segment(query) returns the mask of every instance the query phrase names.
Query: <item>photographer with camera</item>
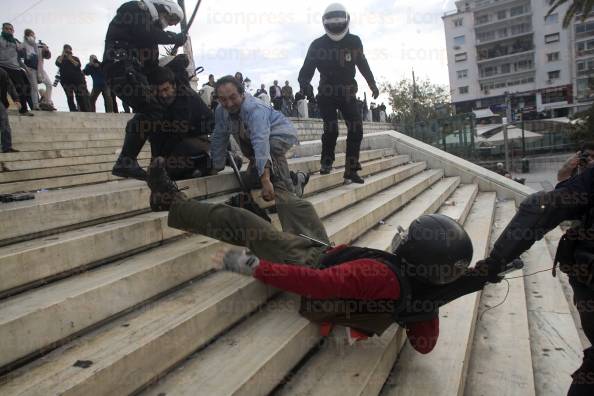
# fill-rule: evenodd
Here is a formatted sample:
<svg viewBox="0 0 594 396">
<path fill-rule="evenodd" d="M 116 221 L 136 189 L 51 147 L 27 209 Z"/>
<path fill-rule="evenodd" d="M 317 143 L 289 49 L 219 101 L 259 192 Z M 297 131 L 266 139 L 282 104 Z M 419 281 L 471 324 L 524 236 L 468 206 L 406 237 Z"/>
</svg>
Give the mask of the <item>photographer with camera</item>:
<svg viewBox="0 0 594 396">
<path fill-rule="evenodd" d="M 52 90 L 52 83 L 47 73 L 43 67 L 44 59 L 51 59 L 51 53 L 47 45 L 40 41 L 36 41 L 35 31 L 27 28 L 24 32 L 24 37 L 23 46 L 25 50 L 24 62 L 31 88 L 31 97 L 33 110 L 56 111 L 51 98 Z M 38 83 L 46 86 L 40 101 L 40 93 Z"/>
<path fill-rule="evenodd" d="M 589 142 L 582 145 L 581 149 L 575 154 L 569 158 L 558 172 L 557 177 L 558 182 L 561 182 L 582 173 L 594 160 L 594 142 Z"/>
<path fill-rule="evenodd" d="M 88 63 L 83 70 L 83 73 L 91 77 L 93 81 L 93 86 L 90 97 L 90 106 L 91 112 L 96 112 L 96 101 L 99 95 L 102 94 L 104 101 L 105 113 L 114 113 L 113 102 L 109 86 L 106 83 L 104 73 L 102 69 L 102 65 L 97 58 L 96 55 L 91 55 Z"/>
<path fill-rule="evenodd" d="M 73 56 L 71 45 L 65 44 L 63 48 L 63 53 L 57 58 L 56 65 L 59 69 L 61 78 L 60 82 L 63 88 L 67 98 L 69 108 L 71 112 L 90 112 L 89 94 L 87 88 L 85 78 L 81 69 L 81 60 L 77 57 Z M 73 97 L 76 96 L 76 100 L 78 105 L 78 110 Z"/>
</svg>

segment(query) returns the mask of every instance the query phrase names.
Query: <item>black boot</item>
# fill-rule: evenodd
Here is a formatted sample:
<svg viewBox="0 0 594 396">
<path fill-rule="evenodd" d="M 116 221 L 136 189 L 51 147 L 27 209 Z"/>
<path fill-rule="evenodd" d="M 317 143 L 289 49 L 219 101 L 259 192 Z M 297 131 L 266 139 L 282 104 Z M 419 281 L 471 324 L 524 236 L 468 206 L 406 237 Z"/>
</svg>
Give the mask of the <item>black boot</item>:
<svg viewBox="0 0 594 396">
<path fill-rule="evenodd" d="M 112 170 L 112 174 L 119 177 L 126 178 L 131 178 L 139 180 L 146 181 L 147 179 L 147 172 L 138 164 L 137 160 L 132 158 L 120 156 L 117 160 Z"/>
<path fill-rule="evenodd" d="M 347 174 L 346 172 L 344 175 L 345 183 L 349 184 L 350 183 L 364 184 L 364 179 L 359 176 L 356 171 L 351 171 Z"/>
<path fill-rule="evenodd" d="M 125 137 L 121 153 L 112 170 L 112 175 L 125 178 L 132 178 L 140 180 L 147 180 L 147 174 L 145 170 L 141 168 L 137 161 L 137 158 L 146 141 L 146 137 L 137 131 L 140 120 L 135 118 L 127 124 Z"/>
<path fill-rule="evenodd" d="M 320 174 L 323 175 L 329 174 L 332 171 L 333 167 L 333 161 L 325 158 L 322 158 L 321 161 Z"/>
<path fill-rule="evenodd" d="M 164 157 L 156 157 L 151 163 L 148 174 L 147 183 L 151 190 L 150 201 L 150 206 L 152 211 L 168 211 L 173 203 L 180 201 L 186 201 L 188 198 L 169 177 L 166 170 L 165 161 Z"/>
</svg>

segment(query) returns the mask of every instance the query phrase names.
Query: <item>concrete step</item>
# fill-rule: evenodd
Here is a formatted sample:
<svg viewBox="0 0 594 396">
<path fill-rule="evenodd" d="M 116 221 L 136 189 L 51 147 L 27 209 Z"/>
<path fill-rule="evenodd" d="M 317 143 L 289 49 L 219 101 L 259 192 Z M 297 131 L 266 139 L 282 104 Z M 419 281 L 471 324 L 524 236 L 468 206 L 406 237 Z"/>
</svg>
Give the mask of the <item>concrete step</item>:
<svg viewBox="0 0 594 396">
<path fill-rule="evenodd" d="M 5 170 L 7 171 L 0 173 L 1 176 L 17 171 L 30 170 L 35 170 L 47 168 L 65 167 L 69 166 L 105 163 L 113 163 L 117 158 L 118 153 L 114 152 L 108 154 L 61 158 L 49 159 L 27 160 L 4 162 Z M 151 154 L 147 151 L 142 151 L 137 158 L 141 159 L 151 159 Z M 0 182 L 4 182 L 4 180 L 0 177 Z M 37 179 L 41 177 L 33 177 Z"/>
<path fill-rule="evenodd" d="M 371 395 L 378 394 L 384 384 L 401 348 L 406 341 L 405 331 L 395 324 L 380 337 L 374 337 L 364 342 L 358 342 L 349 348 L 338 334 L 328 341 L 305 362 L 301 364 L 301 368 L 290 375 L 290 381 L 279 390 L 278 395 L 324 395 L 329 394 L 344 395 Z M 425 213 L 432 212 L 444 202 L 459 184 L 459 178 L 448 178 L 439 183 L 430 191 L 426 191 L 412 202 L 387 220 L 384 224 L 370 231 L 356 241 L 356 245 L 385 250 L 389 248 L 396 229 L 400 225 L 406 229 L 412 220 Z M 455 198 L 459 198 L 458 204 L 461 209 L 454 214 L 457 221 L 463 222 L 474 199 L 476 192 L 476 186 L 462 186 L 455 193 Z"/>
<path fill-rule="evenodd" d="M 526 294 L 526 304 L 528 312 L 529 333 L 536 394 L 547 396 L 566 394 L 573 379 L 569 376 L 581 365 L 582 355 L 582 346 L 568 302 L 565 298 L 560 282 L 552 276 L 550 271 L 546 271 L 524 278 L 510 280 L 510 282 L 523 282 Z M 537 241 L 522 257 L 526 266 L 523 271 L 525 275 L 552 268 L 553 264 L 545 240 Z"/>
<path fill-rule="evenodd" d="M 217 342 L 184 362 L 156 385 L 141 394 L 154 396 L 164 394 L 187 395 L 215 395 L 266 394 L 277 386 L 280 380 L 286 376 L 289 369 L 305 355 L 316 341 L 320 339 L 318 326 L 309 322 L 298 315 L 298 301 L 291 304 L 281 300 L 270 308 L 264 307 L 260 313 L 223 336 Z M 403 341 L 403 334 L 395 324 L 381 337 L 375 337 L 352 347 L 344 346 L 343 339 L 335 335 L 325 340 L 313 357 L 309 358 L 298 372 L 289 374 L 291 381 L 273 394 L 327 395 L 350 394 L 370 395 L 377 393 L 383 384 Z M 435 208 L 449 196 L 459 183 L 459 178 L 449 178 L 438 182 L 430 191 L 423 192 L 418 198 L 425 201 L 425 205 L 415 205 L 416 200 L 391 217 L 389 222 L 418 217 L 428 205 Z M 379 238 L 375 230 L 370 230 L 357 240 L 356 245 L 384 249 L 388 249 L 394 234 L 385 233 Z M 359 205 L 366 205 L 362 200 Z"/>
<path fill-rule="evenodd" d="M 86 336 L 11 374 L 0 387 L 0 394 L 9 394 L 53 391 L 62 394 L 97 394 L 130 393 L 142 386 L 202 346 L 210 339 L 263 302 L 271 294 L 265 286 L 252 279 L 233 274 L 217 273 L 180 290 L 174 294 L 154 302 L 150 307 L 132 312 L 114 322 L 107 324 Z M 167 289 L 166 283 L 174 276 L 180 277 L 188 271 L 202 273 L 211 267 L 210 253 L 220 244 L 197 235 L 157 249 L 154 254 L 147 252 L 144 261 L 134 256 L 124 265 L 109 265 L 5 301 L 0 307 L 0 318 L 4 318 L 6 326 L 0 326 L 0 334 L 11 325 L 7 318 L 12 315 L 27 332 L 8 332 L 11 338 L 0 337 L 3 353 L 2 358 L 7 361 L 29 349 L 39 349 L 40 345 L 52 343 L 51 336 L 74 334 L 87 322 L 96 322 L 110 311 L 121 310 L 126 303 L 133 307 L 138 294 L 147 300 L 148 290 Z M 340 235 L 357 236 L 365 232 L 381 210 L 376 204 L 370 212 L 371 220 L 345 224 L 348 231 L 334 225 L 329 232 L 333 240 L 345 244 Z M 45 308 L 40 312 L 54 311 L 41 326 L 22 323 L 35 318 L 24 311 L 34 312 L 36 303 Z M 236 286 L 235 294 L 229 297 L 229 289 L 217 284 L 214 289 L 203 284 L 220 279 L 240 279 L 241 288 Z M 365 214 L 360 211 L 362 204 L 344 210 L 341 216 L 364 219 Z M 78 360 L 93 361 L 93 370 L 79 370 L 71 365 Z M 18 334 L 29 339 L 26 343 L 13 342 Z M 427 179 L 418 178 L 417 183 L 408 185 L 414 189 Z M 161 265 L 156 264 L 156 252 L 164 259 Z M 392 199 L 400 202 L 406 190 Z M 191 297 L 192 293 L 199 293 L 202 300 Z M 197 243 L 197 239 L 205 239 L 203 246 Z M 24 307 L 16 301 L 29 301 Z M 105 302 L 117 296 L 113 304 Z M 98 277 L 93 282 L 85 277 Z M 138 263 L 133 268 L 129 261 Z M 41 295 L 43 289 L 44 298 L 36 298 Z M 181 246 L 188 246 L 186 252 Z M 147 279 L 141 279 L 142 272 Z M 144 266 L 149 273 L 141 270 Z M 138 277 L 135 282 L 130 277 Z M 388 200 L 385 205 L 392 206 Z"/>
<path fill-rule="evenodd" d="M 17 338 L 21 336 L 15 329 L 35 327 L 37 320 L 48 320 L 61 312 L 68 312 L 72 314 L 83 307 L 93 303 L 98 296 L 112 294 L 119 295 L 123 293 L 125 298 L 117 302 L 126 305 L 109 304 L 93 310 L 78 320 L 63 318 L 65 322 L 73 320 L 70 326 L 65 326 L 59 322 L 53 332 L 47 325 L 39 328 L 40 334 L 28 333 L 36 342 L 15 342 L 7 335 L 8 349 L 4 355 L 9 361 L 0 361 L 1 366 L 71 335 L 91 325 L 177 285 L 198 276 L 210 268 L 192 267 L 196 272 L 184 268 L 180 262 L 190 262 L 196 258 L 194 250 L 199 249 L 201 244 L 208 245 L 210 239 L 198 236 L 176 242 L 108 265 L 49 285 L 6 300 L 0 305 L 0 339 L 5 332 Z M 350 195 L 366 197 L 361 191 L 366 190 L 368 195 L 372 195 L 381 184 L 372 182 L 370 185 L 359 185 L 353 188 L 339 187 Z M 352 200 L 342 194 L 325 200 L 337 211 L 348 206 Z M 346 225 L 342 226 L 356 235 L 364 225 Z M 139 282 L 139 290 L 119 290 L 133 282 Z M 388 171 L 385 178 L 389 180 L 399 180 L 399 176 L 393 172 Z M 375 205 L 369 215 L 374 215 L 386 202 L 382 202 Z M 407 177 L 412 174 L 406 165 L 400 173 Z M 164 270 L 171 278 L 158 279 Z M 414 188 L 430 176 L 426 177 L 410 187 Z M 317 202 L 313 201 L 314 206 L 317 211 Z M 217 202 L 226 199 L 218 197 Z M 362 220 L 369 216 L 362 214 Z"/>
<path fill-rule="evenodd" d="M 124 219 L 75 230 L 56 235 L 11 245 L 0 248 L 0 295 L 10 293 L 32 284 L 38 283 L 94 264 L 96 265 L 111 259 L 160 243 L 167 239 L 181 235 L 180 231 L 167 227 L 167 212 L 147 213 Z M 425 169 L 424 163 L 397 166 L 408 158 L 393 157 L 391 162 L 383 163 L 397 167 L 370 177 L 365 185 L 345 186 L 323 193 L 310 199 L 317 209 L 318 213 L 322 217 L 354 203 L 355 199 L 368 197 Z M 329 175 L 311 177 L 316 180 L 313 187 L 308 186 L 307 190 L 310 195 L 340 184 L 335 175 L 341 172 L 336 172 Z M 113 241 L 119 241 L 114 246 Z"/>
<path fill-rule="evenodd" d="M 119 181 L 38 194 L 35 200 L 4 204 L 0 209 L 0 242 L 30 235 L 30 239 L 43 232 L 64 230 L 64 227 L 110 218 L 148 209 L 150 191 L 144 182 L 129 180 Z M 233 172 L 226 171 L 218 175 L 179 182 L 180 187 L 188 186 L 187 194 L 192 198 L 210 196 L 236 191 L 239 187 Z M 395 166 L 396 162 L 405 163 L 409 157 L 400 156 L 396 158 L 389 158 L 372 161 L 361 175 L 369 174 Z M 319 169 L 319 156 L 290 160 L 291 170 L 302 170 Z M 369 153 L 369 158 L 382 158 L 386 150 L 376 150 Z M 337 176 L 337 171 L 327 176 L 338 181 L 343 176 Z"/>
<path fill-rule="evenodd" d="M 459 395 L 463 393 L 465 376 L 474 330 L 478 303 L 479 293 L 475 293 L 463 297 L 445 306 L 440 308 L 440 335 L 436 346 L 429 357 L 418 354 L 408 343 L 404 346 L 390 375 L 390 379 L 382 390 L 382 395 L 431 395 L 435 394 L 452 395 Z M 473 265 L 487 254 L 491 235 L 496 199 L 495 193 L 479 193 L 476 198 L 464 225 L 464 227 L 473 240 L 474 250 Z M 447 208 L 448 213 L 453 208 Z"/>
<path fill-rule="evenodd" d="M 505 282 L 498 284 L 487 284 L 482 292 L 479 308 L 479 314 L 471 350 L 464 395 L 480 395 L 488 396 L 521 394 L 526 396 L 535 395 L 534 377 L 532 364 L 526 304 L 526 295 L 522 279 L 509 280 L 509 285 Z M 491 238 L 494 243 L 516 212 L 515 202 L 510 200 L 498 202 L 495 215 L 495 227 Z M 513 277 L 522 275 L 522 269 L 507 275 Z M 504 304 L 487 312 L 490 307 L 494 307 L 505 300 Z M 491 372 L 496 367 L 495 373 Z"/>
<path fill-rule="evenodd" d="M 39 152 L 55 150 L 91 149 L 92 148 L 103 148 L 108 147 L 110 148 L 121 149 L 123 141 L 121 137 L 117 139 L 88 141 L 69 141 L 33 142 L 26 142 L 18 143 L 18 147 L 15 143 L 14 147 L 22 152 Z"/>
<path fill-rule="evenodd" d="M 0 162 L 2 162 L 8 167 L 9 163 L 17 161 L 45 160 L 50 159 L 80 157 L 104 155 L 110 154 L 115 155 L 120 150 L 121 146 L 119 147 L 103 147 L 79 149 L 54 150 L 36 151 L 30 151 L 14 153 L 0 153 Z M 143 148 L 143 152 L 150 153 L 150 148 L 148 144 Z"/>
<path fill-rule="evenodd" d="M 41 181 L 57 177 L 65 177 L 77 175 L 107 172 L 111 171 L 118 155 L 103 155 L 105 156 L 91 157 L 88 158 L 88 163 L 70 165 L 67 163 L 85 162 L 85 160 L 77 158 L 73 159 L 47 160 L 49 163 L 47 167 L 21 170 L 14 170 L 7 172 L 0 172 L 0 183 L 4 184 L 18 182 L 37 180 Z M 147 167 L 150 162 L 150 153 L 141 153 L 138 159 L 140 166 Z M 23 161 L 23 164 L 10 163 L 13 167 L 31 166 L 32 161 Z M 63 166 L 59 165 L 53 166 L 52 162 L 67 164 Z M 43 160 L 35 160 L 35 162 L 43 162 Z M 37 183 L 43 185 L 42 181 Z"/>
</svg>

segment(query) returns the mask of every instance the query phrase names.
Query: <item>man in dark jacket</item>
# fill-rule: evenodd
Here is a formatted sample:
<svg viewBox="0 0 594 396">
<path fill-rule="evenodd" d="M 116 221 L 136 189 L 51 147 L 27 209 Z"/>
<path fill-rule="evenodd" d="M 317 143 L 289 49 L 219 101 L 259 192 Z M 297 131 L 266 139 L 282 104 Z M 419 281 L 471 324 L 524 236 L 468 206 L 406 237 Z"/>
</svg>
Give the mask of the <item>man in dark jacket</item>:
<svg viewBox="0 0 594 396">
<path fill-rule="evenodd" d="M 309 100 L 313 100 L 313 88 L 310 83 L 317 68 L 320 73 L 320 83 L 318 89 L 318 103 L 320 112 L 324 122 L 324 132 L 322 140 L 321 174 L 327 174 L 331 171 L 335 156 L 335 146 L 339 132 L 337 114 L 337 110 L 340 110 L 346 122 L 348 130 L 344 179 L 348 181 L 358 183 L 365 182 L 356 172 L 360 169 L 359 158 L 360 146 L 363 134 L 363 126 L 361 116 L 357 109 L 356 96 L 358 88 L 355 80 L 356 66 L 364 76 L 375 98 L 379 97 L 379 91 L 370 68 L 363 51 L 363 46 L 359 37 L 349 33 L 349 27 L 350 17 L 344 6 L 336 3 L 329 6 L 324 13 L 323 20 L 326 35 L 315 40 L 310 46 L 298 78 L 302 92 L 306 94 Z"/>
<path fill-rule="evenodd" d="M 210 173 L 211 167 L 209 154 L 210 144 L 208 136 L 212 133 L 214 122 L 213 114 L 200 98 L 198 93 L 185 85 L 177 85 L 175 73 L 164 67 L 156 67 L 148 77 L 156 99 L 162 106 L 164 110 L 158 120 L 151 116 L 141 113 L 137 113 L 127 126 L 126 133 L 132 132 L 150 140 L 152 156 L 165 158 L 169 177 L 175 180 L 204 176 Z"/>
<path fill-rule="evenodd" d="M 81 68 L 81 62 L 79 58 L 73 55 L 72 47 L 66 43 L 63 48 L 63 53 L 59 56 L 55 62 L 59 69 L 61 78 L 60 81 L 66 95 L 69 108 L 71 112 L 81 111 L 82 112 L 91 112 L 89 93 L 87 89 L 85 78 Z M 78 110 L 73 97 L 76 96 L 76 101 L 78 105 Z"/>
<path fill-rule="evenodd" d="M 184 13 L 176 2 L 169 0 L 126 1 L 118 10 L 109 26 L 106 34 L 103 66 L 108 84 L 113 94 L 119 97 L 137 113 L 143 113 L 146 117 L 154 116 L 155 120 L 159 120 L 164 109 L 152 93 L 147 77 L 158 65 L 159 55 L 158 45 L 174 44 L 182 46 L 188 37 L 182 33 L 178 34 L 164 30 L 165 27 L 177 25 L 184 19 Z M 147 174 L 136 162 L 145 140 L 135 133 L 126 133 L 121 153 L 112 171 L 115 176 L 145 179 Z"/>
<path fill-rule="evenodd" d="M 584 167 L 582 172 L 559 183 L 553 191 L 535 193 L 526 198 L 520 205 L 518 211 L 497 240 L 488 258 L 476 264 L 481 267 L 488 269 L 489 281 L 496 282 L 501 280 L 498 274 L 504 266 L 527 250 L 538 240 L 542 239 L 546 233 L 558 226 L 562 222 L 568 220 L 582 220 L 566 232 L 559 244 L 555 258 L 555 267 L 559 265 L 560 270 L 567 274 L 573 291 L 575 305 L 579 314 L 583 331 L 590 343 L 594 345 L 594 167 Z M 569 396 L 594 395 L 594 347 L 585 348 L 582 366 L 572 375 L 573 381 L 568 393 Z M 556 267 L 552 272 L 555 277 Z"/>
</svg>

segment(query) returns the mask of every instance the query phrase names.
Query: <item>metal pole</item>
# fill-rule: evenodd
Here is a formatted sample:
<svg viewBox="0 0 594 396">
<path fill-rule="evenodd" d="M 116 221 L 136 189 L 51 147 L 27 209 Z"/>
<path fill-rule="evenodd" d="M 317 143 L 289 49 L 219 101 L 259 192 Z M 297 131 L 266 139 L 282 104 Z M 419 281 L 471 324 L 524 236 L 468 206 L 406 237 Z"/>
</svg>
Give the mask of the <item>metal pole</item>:
<svg viewBox="0 0 594 396">
<path fill-rule="evenodd" d="M 525 132 L 524 112 L 522 108 L 521 115 L 522 119 L 521 120 L 522 140 L 522 158 L 525 158 L 526 156 L 525 134 Z"/>
<path fill-rule="evenodd" d="M 412 99 L 412 106 L 413 124 L 412 129 L 413 133 L 413 137 L 416 138 L 416 107 L 415 109 L 416 103 L 415 104 L 416 96 L 416 82 L 414 70 L 413 68 L 412 73 L 413 86 Z"/>
<path fill-rule="evenodd" d="M 187 28 L 187 15 L 185 7 L 185 0 L 178 0 L 178 3 L 184 13 L 184 17 L 180 24 L 182 32 L 183 30 L 184 32 Z"/>
<path fill-rule="evenodd" d="M 504 147 L 505 157 L 505 168 L 507 172 L 510 172 L 509 144 L 508 135 L 508 126 L 511 120 L 512 111 L 511 106 L 511 97 L 509 93 L 506 93 L 506 99 L 505 97 L 506 105 L 506 118 L 507 118 L 506 122 L 503 126 Z"/>
<path fill-rule="evenodd" d="M 475 150 L 475 120 L 474 113 L 471 112 L 469 117 L 470 119 L 470 143 L 471 141 L 470 150 L 470 159 L 474 158 Z"/>
</svg>

